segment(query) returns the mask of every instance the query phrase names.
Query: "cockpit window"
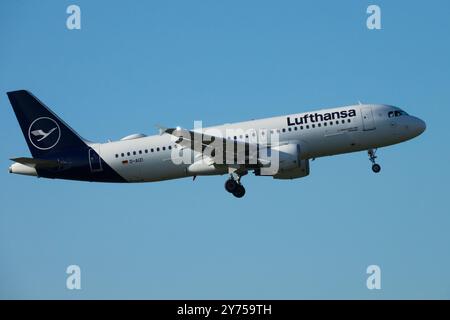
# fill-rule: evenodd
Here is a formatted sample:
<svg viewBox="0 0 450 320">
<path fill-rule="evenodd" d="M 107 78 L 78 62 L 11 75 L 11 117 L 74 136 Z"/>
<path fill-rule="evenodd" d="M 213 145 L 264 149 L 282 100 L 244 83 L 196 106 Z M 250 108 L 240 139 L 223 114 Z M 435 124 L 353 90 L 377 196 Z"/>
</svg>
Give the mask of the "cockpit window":
<svg viewBox="0 0 450 320">
<path fill-rule="evenodd" d="M 393 117 L 397 117 L 405 115 L 409 115 L 404 111 L 400 110 L 394 110 L 396 111 L 392 111 L 388 112 L 388 116 L 389 118 Z"/>
</svg>

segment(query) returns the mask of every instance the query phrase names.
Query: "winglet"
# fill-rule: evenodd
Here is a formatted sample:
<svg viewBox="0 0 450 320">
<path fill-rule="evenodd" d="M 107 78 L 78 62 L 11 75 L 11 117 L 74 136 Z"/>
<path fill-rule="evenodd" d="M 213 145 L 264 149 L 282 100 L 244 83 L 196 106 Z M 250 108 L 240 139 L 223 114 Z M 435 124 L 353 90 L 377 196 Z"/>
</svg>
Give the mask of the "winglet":
<svg viewBox="0 0 450 320">
<path fill-rule="evenodd" d="M 155 126 L 159 131 L 159 135 L 162 135 L 167 132 L 168 128 L 165 127 L 158 124 L 155 125 Z"/>
<path fill-rule="evenodd" d="M 159 125 L 155 125 L 159 130 L 159 134 L 161 135 L 165 133 L 169 134 L 173 134 L 175 131 L 179 131 L 183 129 L 179 126 L 178 126 L 175 128 L 167 128 Z"/>
</svg>

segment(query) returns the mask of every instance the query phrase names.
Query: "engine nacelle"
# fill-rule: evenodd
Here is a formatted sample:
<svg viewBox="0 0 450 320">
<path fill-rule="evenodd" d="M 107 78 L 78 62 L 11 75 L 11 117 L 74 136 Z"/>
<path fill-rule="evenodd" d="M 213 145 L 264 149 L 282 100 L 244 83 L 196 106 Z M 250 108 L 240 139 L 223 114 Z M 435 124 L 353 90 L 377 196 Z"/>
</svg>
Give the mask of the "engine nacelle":
<svg viewBox="0 0 450 320">
<path fill-rule="evenodd" d="M 273 147 L 271 151 L 271 163 L 269 167 L 259 169 L 255 171 L 255 175 L 269 176 L 273 176 L 274 179 L 293 179 L 308 176 L 310 171 L 308 159 L 304 160 L 301 159 L 300 146 L 299 144 L 285 144 L 277 147 Z M 276 159 L 275 152 L 279 153 L 278 154 L 278 167 L 276 164 Z"/>
<path fill-rule="evenodd" d="M 300 160 L 299 163 L 299 167 L 288 170 L 284 170 L 280 172 L 273 176 L 274 179 L 294 179 L 303 177 L 308 176 L 310 172 L 309 161 L 308 159 L 304 160 Z"/>
</svg>

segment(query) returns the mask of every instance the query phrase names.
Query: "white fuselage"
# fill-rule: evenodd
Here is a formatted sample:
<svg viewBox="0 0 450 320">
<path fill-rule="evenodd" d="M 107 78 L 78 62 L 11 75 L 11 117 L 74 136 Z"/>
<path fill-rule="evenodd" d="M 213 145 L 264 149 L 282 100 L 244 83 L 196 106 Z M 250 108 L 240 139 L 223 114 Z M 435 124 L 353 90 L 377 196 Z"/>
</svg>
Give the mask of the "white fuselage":
<svg viewBox="0 0 450 320">
<path fill-rule="evenodd" d="M 361 105 L 319 110 L 313 112 L 289 115 L 217 126 L 203 129 L 216 129 L 221 131 L 224 137 L 234 139 L 226 136 L 227 129 L 258 130 L 279 130 L 279 144 L 294 143 L 301 146 L 301 159 L 309 159 L 382 147 L 408 140 L 422 133 L 425 128 L 424 121 L 408 115 L 396 107 L 385 105 Z M 173 137 L 169 134 L 164 134 L 104 143 L 94 143 L 89 146 L 95 150 L 108 165 L 129 182 L 146 182 L 180 178 L 197 175 L 188 170 L 190 164 L 174 164 L 171 159 L 171 154 L 176 144 Z M 356 114 L 351 117 L 314 121 L 309 118 L 302 122 L 310 114 L 336 114 L 344 110 L 355 110 Z M 246 140 L 245 135 L 236 137 L 237 140 Z M 216 174 L 223 174 L 227 171 L 217 171 Z"/>
</svg>

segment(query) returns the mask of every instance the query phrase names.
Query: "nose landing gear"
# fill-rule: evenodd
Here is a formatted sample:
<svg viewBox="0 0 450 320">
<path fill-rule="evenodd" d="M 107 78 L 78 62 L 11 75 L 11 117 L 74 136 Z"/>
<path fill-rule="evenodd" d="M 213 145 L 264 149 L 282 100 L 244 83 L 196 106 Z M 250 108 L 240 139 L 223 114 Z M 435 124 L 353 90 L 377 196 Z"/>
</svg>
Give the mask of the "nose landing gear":
<svg viewBox="0 0 450 320">
<path fill-rule="evenodd" d="M 369 159 L 372 163 L 372 171 L 375 173 L 379 173 L 381 170 L 381 166 L 375 162 L 376 157 L 377 159 L 376 153 L 376 149 L 369 149 L 368 151 Z"/>
<path fill-rule="evenodd" d="M 245 194 L 245 190 L 244 186 L 240 183 L 240 176 L 238 176 L 236 180 L 233 176 L 232 174 L 229 179 L 225 182 L 225 188 L 228 192 L 233 194 L 234 196 L 238 198 L 242 198 Z"/>
</svg>

